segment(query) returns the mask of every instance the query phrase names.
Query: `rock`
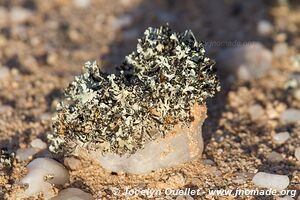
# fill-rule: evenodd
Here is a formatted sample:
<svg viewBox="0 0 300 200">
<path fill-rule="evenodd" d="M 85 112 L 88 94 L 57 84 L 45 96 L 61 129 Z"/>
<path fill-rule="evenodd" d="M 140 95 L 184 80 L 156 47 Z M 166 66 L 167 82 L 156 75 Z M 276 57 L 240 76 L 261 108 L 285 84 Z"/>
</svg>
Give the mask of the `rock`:
<svg viewBox="0 0 300 200">
<path fill-rule="evenodd" d="M 8 22 L 7 21 L 8 12 L 6 8 L 2 6 L 0 6 L 0 25 L 4 25 Z"/>
<path fill-rule="evenodd" d="M 58 196 L 55 197 L 50 200 L 93 200 L 93 199 L 92 195 L 81 190 L 76 188 L 68 188 L 59 192 Z"/>
<path fill-rule="evenodd" d="M 300 147 L 297 147 L 295 150 L 295 156 L 298 161 L 300 161 Z"/>
<path fill-rule="evenodd" d="M 274 142 L 278 144 L 282 144 L 286 142 L 289 138 L 290 136 L 289 132 L 282 132 L 275 134 L 273 137 Z"/>
<path fill-rule="evenodd" d="M 281 198 L 278 199 L 281 200 L 293 200 L 295 199 L 289 196 L 285 196 Z"/>
<path fill-rule="evenodd" d="M 8 77 L 9 73 L 10 73 L 10 70 L 6 67 L 0 67 L 0 80 L 5 78 Z"/>
<path fill-rule="evenodd" d="M 293 94 L 296 100 L 300 100 L 300 89 L 296 89 L 294 92 L 294 94 Z"/>
<path fill-rule="evenodd" d="M 63 185 L 69 181 L 69 174 L 67 170 L 58 162 L 52 159 L 48 158 L 37 158 L 28 164 L 27 167 L 28 172 L 26 176 L 21 180 L 21 183 L 28 184 L 28 188 L 24 191 L 16 195 L 21 198 L 24 198 L 36 195 L 42 192 L 46 200 L 53 196 L 52 184 L 59 185 Z"/>
<path fill-rule="evenodd" d="M 90 0 L 73 0 L 73 4 L 78 8 L 85 8 L 89 7 L 91 3 Z"/>
<path fill-rule="evenodd" d="M 273 151 L 266 156 L 266 157 L 268 161 L 276 163 L 276 162 L 280 162 L 284 160 L 281 154 L 280 154 L 276 152 Z"/>
<path fill-rule="evenodd" d="M 289 177 L 285 175 L 281 175 L 273 174 L 263 172 L 259 172 L 253 177 L 252 182 L 257 186 L 263 188 L 269 188 L 277 190 L 283 190 L 287 188 L 289 184 Z"/>
<path fill-rule="evenodd" d="M 1 114 L 13 111 L 13 108 L 11 106 L 7 105 L 0 105 L 0 114 Z"/>
<path fill-rule="evenodd" d="M 64 157 L 64 161 L 65 167 L 66 165 L 69 169 L 74 170 L 79 169 L 81 166 L 81 161 L 73 157 L 66 157 L 65 159 Z"/>
<path fill-rule="evenodd" d="M 32 140 L 30 144 L 33 148 L 41 149 L 42 150 L 47 148 L 47 144 L 40 139 L 37 138 L 37 139 Z"/>
<path fill-rule="evenodd" d="M 257 25 L 257 31 L 260 35 L 264 36 L 269 35 L 271 34 L 274 28 L 273 27 L 273 26 L 269 21 L 265 20 L 260 20 Z"/>
<path fill-rule="evenodd" d="M 206 165 L 214 165 L 214 161 L 213 161 L 209 159 L 205 159 L 204 161 L 203 159 L 203 164 Z"/>
<path fill-rule="evenodd" d="M 111 23 L 113 28 L 114 27 L 116 29 L 121 29 L 128 26 L 132 23 L 133 19 L 133 17 L 129 15 L 125 15 L 121 16 L 116 18 L 116 17 L 111 18 Z"/>
<path fill-rule="evenodd" d="M 33 12 L 31 10 L 20 7 L 12 7 L 10 11 L 10 16 L 9 14 L 10 20 L 14 23 L 22 23 L 27 21 L 33 16 Z"/>
<path fill-rule="evenodd" d="M 173 134 L 169 134 L 167 137 L 146 143 L 143 149 L 137 150 L 134 154 L 121 156 L 116 154 L 110 153 L 103 154 L 98 151 L 92 151 L 88 152 L 90 158 L 101 164 L 106 170 L 117 172 L 125 172 L 135 174 L 141 174 L 149 172 L 153 170 L 170 167 L 193 160 L 201 155 L 203 150 L 202 125 L 206 117 L 206 106 L 198 106 L 192 109 L 192 116 L 195 116 L 194 120 L 191 124 L 189 129 L 186 129 L 175 127 Z M 85 149 L 81 149 L 85 153 Z M 87 154 L 81 154 L 85 156 Z"/>
<path fill-rule="evenodd" d="M 180 195 L 176 197 L 176 200 L 194 200 L 194 198 L 192 196 L 188 195 Z"/>
<path fill-rule="evenodd" d="M 249 113 L 252 120 L 255 121 L 261 119 L 264 114 L 264 110 L 262 106 L 258 104 L 253 104 L 255 105 L 250 106 L 248 110 Z"/>
<path fill-rule="evenodd" d="M 273 55 L 276 57 L 280 57 L 286 55 L 288 52 L 288 45 L 284 42 L 280 43 L 276 43 L 273 48 Z"/>
<path fill-rule="evenodd" d="M 250 80 L 261 77 L 271 68 L 272 62 L 272 52 L 264 47 L 261 43 L 254 42 L 250 45 L 232 48 L 228 48 L 221 51 L 217 57 L 217 62 L 219 62 L 220 66 L 224 66 L 226 71 L 230 73 L 230 74 L 234 73 L 239 79 L 244 80 Z"/>
<path fill-rule="evenodd" d="M 300 110 L 298 109 L 291 108 L 286 110 L 281 113 L 280 118 L 281 122 L 286 123 L 296 123 L 300 121 Z"/>
<path fill-rule="evenodd" d="M 40 149 L 34 148 L 26 148 L 24 149 L 18 149 L 16 152 L 16 159 L 19 161 L 23 161 L 31 159 L 34 155 L 40 151 Z"/>
</svg>

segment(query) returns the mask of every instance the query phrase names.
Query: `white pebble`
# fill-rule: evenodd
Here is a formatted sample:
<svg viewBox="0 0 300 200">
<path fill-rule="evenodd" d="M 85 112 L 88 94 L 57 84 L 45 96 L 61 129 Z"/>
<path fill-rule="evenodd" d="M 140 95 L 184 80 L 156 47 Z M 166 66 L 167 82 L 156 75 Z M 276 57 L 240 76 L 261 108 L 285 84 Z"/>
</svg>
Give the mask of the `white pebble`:
<svg viewBox="0 0 300 200">
<path fill-rule="evenodd" d="M 65 159 L 64 157 L 64 161 L 65 167 L 66 165 L 69 169 L 74 170 L 79 169 L 81 166 L 81 161 L 73 157 L 66 157 Z"/>
<path fill-rule="evenodd" d="M 294 92 L 294 97 L 298 100 L 300 100 L 300 89 L 296 89 Z"/>
<path fill-rule="evenodd" d="M 21 23 L 25 22 L 30 19 L 33 15 L 33 14 L 31 10 L 20 7 L 13 7 L 10 11 L 10 18 L 12 22 L 17 23 Z"/>
<path fill-rule="evenodd" d="M 287 54 L 288 52 L 288 45 L 286 43 L 282 42 L 283 43 L 276 43 L 273 48 L 273 54 L 275 57 L 279 57 Z"/>
<path fill-rule="evenodd" d="M 235 73 L 239 79 L 244 80 L 251 80 L 262 76 L 268 72 L 272 64 L 272 52 L 264 47 L 261 43 L 255 42 L 248 45 L 232 48 L 228 48 L 221 51 L 217 57 L 218 62 L 223 66 L 224 66 L 226 70 L 232 73 Z"/>
<path fill-rule="evenodd" d="M 78 8 L 86 8 L 90 6 L 90 0 L 73 0 L 74 5 Z"/>
<path fill-rule="evenodd" d="M 278 199 L 281 200 L 293 200 L 295 199 L 289 196 L 285 196 L 281 198 Z"/>
<path fill-rule="evenodd" d="M 269 188 L 277 190 L 283 190 L 288 187 L 289 183 L 289 177 L 285 175 L 281 175 L 273 174 L 263 172 L 259 172 L 253 177 L 252 182 L 257 186 L 263 188 Z"/>
<path fill-rule="evenodd" d="M 284 160 L 281 154 L 280 154 L 276 152 L 273 151 L 266 156 L 266 157 L 268 161 L 272 162 L 276 163 L 274 162 L 279 162 Z"/>
<path fill-rule="evenodd" d="M 59 192 L 58 196 L 55 197 L 50 200 L 93 200 L 93 199 L 92 195 L 81 190 L 76 188 L 68 188 Z"/>
<path fill-rule="evenodd" d="M 271 34 L 273 30 L 273 26 L 269 21 L 265 20 L 260 20 L 257 25 L 257 30 L 260 35 L 265 36 Z"/>
<path fill-rule="evenodd" d="M 1 67 L 0 65 L 0 80 L 5 78 L 8 77 L 8 76 L 10 72 L 10 70 L 6 67 Z"/>
<path fill-rule="evenodd" d="M 295 156 L 299 162 L 300 160 L 300 147 L 297 147 L 295 150 Z"/>
<path fill-rule="evenodd" d="M 19 161 L 23 161 L 31 159 L 34 155 L 40 151 L 39 149 L 35 148 L 25 148 L 23 149 L 18 149 L 16 152 L 16 159 Z"/>
<path fill-rule="evenodd" d="M 133 19 L 134 18 L 130 15 L 125 15 L 121 16 L 116 18 L 116 17 L 111 18 L 111 23 L 113 28 L 114 27 L 116 29 L 121 29 L 128 26 L 132 23 Z"/>
<path fill-rule="evenodd" d="M 176 197 L 176 200 L 194 200 L 194 198 L 192 196 L 188 195 L 180 195 Z"/>
<path fill-rule="evenodd" d="M 255 105 L 250 106 L 248 110 L 249 113 L 252 120 L 254 120 L 254 121 L 259 119 L 262 118 L 263 114 L 264 116 L 264 110 L 262 106 L 258 104 L 253 104 Z"/>
<path fill-rule="evenodd" d="M 27 167 L 28 172 L 26 176 L 21 180 L 21 183 L 28 184 L 28 188 L 23 192 L 17 195 L 22 198 L 27 197 L 33 196 L 38 194 L 41 192 L 43 193 L 46 199 L 52 197 L 53 197 L 53 192 L 51 184 L 59 185 L 63 185 L 69 181 L 69 174 L 67 170 L 58 162 L 52 159 L 48 158 L 37 158 L 28 164 Z"/>
<path fill-rule="evenodd" d="M 289 138 L 290 136 L 289 132 L 282 132 L 275 134 L 273 137 L 274 142 L 278 144 L 282 144 L 286 142 Z"/>
<path fill-rule="evenodd" d="M 298 109 L 291 108 L 289 109 L 288 109 L 281 113 L 280 118 L 283 123 L 295 123 L 300 121 L 300 110 Z"/>
<path fill-rule="evenodd" d="M 40 139 L 38 138 L 33 140 L 32 140 L 30 144 L 32 147 L 40 149 L 46 149 L 47 148 L 47 144 Z"/>
</svg>

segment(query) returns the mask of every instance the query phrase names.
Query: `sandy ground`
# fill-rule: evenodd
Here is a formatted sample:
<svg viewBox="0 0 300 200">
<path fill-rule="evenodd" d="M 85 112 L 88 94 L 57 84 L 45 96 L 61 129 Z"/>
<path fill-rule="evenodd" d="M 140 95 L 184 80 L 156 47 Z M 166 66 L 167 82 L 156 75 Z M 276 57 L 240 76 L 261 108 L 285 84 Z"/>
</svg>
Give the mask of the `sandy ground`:
<svg viewBox="0 0 300 200">
<path fill-rule="evenodd" d="M 147 175 L 134 175 L 111 173 L 104 170 L 96 164 L 86 160 L 82 160 L 80 169 L 70 170 L 71 176 L 70 184 L 64 187 L 72 186 L 83 189 L 99 199 L 133 199 L 133 197 L 114 195 L 114 191 L 128 188 L 140 190 L 150 188 L 187 188 L 200 189 L 201 194 L 192 197 L 196 199 L 235 199 L 227 196 L 208 196 L 208 189 L 255 189 L 251 179 L 256 172 L 261 171 L 288 175 L 291 181 L 288 189 L 300 191 L 300 163 L 294 156 L 294 148 L 300 145 L 300 124 L 284 125 L 279 122 L 279 113 L 289 107 L 300 108 L 300 103 L 291 96 L 284 86 L 292 74 L 300 71 L 293 66 L 291 57 L 299 53 L 300 45 L 300 8 L 293 5 L 275 5 L 270 1 L 254 0 L 250 1 L 218 0 L 213 1 L 195 0 L 172 0 L 160 1 L 122 0 L 118 1 L 100 0 L 92 0 L 88 8 L 77 8 L 71 0 L 36 1 L 32 0 L 1 0 L 0 16 L 0 146 L 15 152 L 18 148 L 27 146 L 31 140 L 38 137 L 45 141 L 47 134 L 51 132 L 51 117 L 54 112 L 57 102 L 63 98 L 63 90 L 76 74 L 80 73 L 84 62 L 88 60 L 98 60 L 106 70 L 120 63 L 124 57 L 135 48 L 136 40 L 148 26 L 159 26 L 167 22 L 177 31 L 191 29 L 200 40 L 208 42 L 237 41 L 259 41 L 271 49 L 276 42 L 285 40 L 288 45 L 288 53 L 274 59 L 272 69 L 260 79 L 249 81 L 240 81 L 231 79 L 229 74 L 222 73 L 221 64 L 217 64 L 223 89 L 217 97 L 208 101 L 209 115 L 204 126 L 205 149 L 202 159 L 176 167 L 151 173 Z M 18 182 L 26 172 L 25 167 L 29 161 L 15 162 L 12 169 L 0 172 L 0 198 L 12 199 L 18 188 Z M 266 36 L 259 36 L 256 27 L 260 19 L 266 19 L 274 24 L 273 34 Z M 25 19 L 7 18 L 7 12 L 19 6 L 28 9 L 31 13 Z M 287 142 L 281 145 L 275 144 L 271 136 L 280 131 L 289 131 L 291 136 Z M 264 112 L 256 121 L 249 117 L 249 106 L 259 104 L 264 108 Z M 266 155 L 274 150 L 283 156 L 283 160 L 277 163 L 269 162 Z M 209 56 L 214 58 L 224 45 L 207 46 Z M 265 196 L 248 197 L 244 196 L 238 199 L 274 199 L 278 198 Z M 155 197 L 161 199 L 176 199 L 175 195 Z M 146 199 L 142 196 L 135 196 L 136 199 Z"/>
</svg>

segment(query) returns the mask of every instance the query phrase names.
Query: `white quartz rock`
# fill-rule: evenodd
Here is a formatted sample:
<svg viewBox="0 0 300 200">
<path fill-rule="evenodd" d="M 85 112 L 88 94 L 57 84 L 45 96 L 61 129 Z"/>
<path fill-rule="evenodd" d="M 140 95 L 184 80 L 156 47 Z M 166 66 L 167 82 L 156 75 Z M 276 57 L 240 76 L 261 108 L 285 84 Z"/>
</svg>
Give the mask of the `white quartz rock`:
<svg viewBox="0 0 300 200">
<path fill-rule="evenodd" d="M 22 148 L 17 150 L 16 153 L 16 159 L 19 161 L 24 161 L 30 159 L 37 153 L 41 150 L 36 148 L 35 148 L 31 147 L 33 148 L 26 148 L 22 149 Z"/>
<path fill-rule="evenodd" d="M 254 42 L 248 45 L 232 48 L 228 48 L 221 51 L 217 57 L 217 60 L 225 69 L 231 73 L 235 73 L 239 79 L 244 80 L 252 80 L 258 78 L 262 76 L 271 68 L 273 55 L 271 51 L 265 48 L 262 44 L 257 42 Z"/>
<path fill-rule="evenodd" d="M 93 200 L 93 199 L 92 195 L 81 190 L 76 188 L 68 188 L 59 192 L 58 196 L 55 197 L 50 200 Z"/>
<path fill-rule="evenodd" d="M 278 144 L 282 144 L 286 142 L 289 138 L 290 136 L 289 132 L 282 132 L 275 134 L 273 137 L 274 142 Z"/>
<path fill-rule="evenodd" d="M 248 110 L 250 116 L 253 121 L 261 119 L 264 114 L 265 113 L 263 108 L 262 106 L 258 104 L 253 104 L 255 105 L 250 106 Z"/>
<path fill-rule="evenodd" d="M 40 150 L 45 149 L 47 148 L 47 144 L 40 139 L 37 138 L 37 139 L 32 140 L 30 144 L 33 148 L 42 149 Z"/>
<path fill-rule="evenodd" d="M 281 114 L 280 118 L 283 123 L 293 123 L 300 122 L 300 110 L 298 109 L 297 109 L 292 108 L 288 109 L 281 113 Z"/>
<path fill-rule="evenodd" d="M 257 25 L 257 30 L 260 35 L 265 36 L 271 34 L 273 30 L 273 26 L 269 21 L 265 20 L 260 20 Z"/>
<path fill-rule="evenodd" d="M 46 198 L 52 197 L 52 184 L 58 185 L 62 185 L 68 182 L 69 180 L 69 174 L 67 170 L 58 162 L 52 159 L 48 158 L 37 158 L 28 164 L 27 167 L 28 172 L 26 176 L 21 180 L 21 183 L 26 184 L 28 184 L 28 188 L 23 192 L 18 195 L 20 197 L 25 198 L 23 197 L 28 197 L 36 195 L 42 192 Z"/>
<path fill-rule="evenodd" d="M 252 182 L 257 186 L 263 188 L 269 188 L 277 190 L 283 190 L 288 187 L 289 183 L 289 179 L 288 176 L 282 175 L 272 174 L 263 172 L 259 172 L 253 177 Z"/>
<path fill-rule="evenodd" d="M 131 173 L 136 174 L 140 174 L 150 172 L 153 170 L 170 167 L 193 160 L 201 155 L 203 150 L 202 127 L 203 122 L 206 117 L 206 106 L 199 106 L 192 110 L 193 116 L 197 116 L 189 128 L 174 128 L 174 133 L 168 134 L 165 138 L 161 138 L 154 141 L 151 141 L 145 144 L 143 149 L 139 149 L 134 154 L 121 156 L 112 153 L 108 153 L 104 155 L 99 151 L 95 151 L 89 152 L 89 156 L 94 160 L 98 161 L 106 169 L 110 171 Z"/>
<path fill-rule="evenodd" d="M 273 151 L 274 152 L 269 153 L 266 158 L 267 158 L 268 161 L 276 163 L 276 162 L 280 162 L 284 160 L 284 159 L 281 154 L 278 153 Z"/>
</svg>

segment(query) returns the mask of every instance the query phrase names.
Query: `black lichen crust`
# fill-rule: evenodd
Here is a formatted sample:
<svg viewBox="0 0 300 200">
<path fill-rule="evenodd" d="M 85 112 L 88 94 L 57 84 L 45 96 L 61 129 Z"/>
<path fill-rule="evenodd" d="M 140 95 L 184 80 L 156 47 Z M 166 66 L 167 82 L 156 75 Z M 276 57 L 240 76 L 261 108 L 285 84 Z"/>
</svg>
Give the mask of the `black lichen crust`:
<svg viewBox="0 0 300 200">
<path fill-rule="evenodd" d="M 54 134 L 50 136 L 52 143 L 51 149 L 55 152 L 59 149 L 72 151 L 76 145 L 84 146 L 88 149 L 100 149 L 103 153 L 108 152 L 116 153 L 120 155 L 130 154 L 143 147 L 145 143 L 165 136 L 170 129 L 178 122 L 187 127 L 191 121 L 190 110 L 195 103 L 204 104 L 206 98 L 214 96 L 216 92 L 220 90 L 219 82 L 215 73 L 214 62 L 205 56 L 205 51 L 202 43 L 197 42 L 192 32 L 188 31 L 181 33 L 172 33 L 168 26 L 164 26 L 157 29 L 149 27 L 144 33 L 143 38 L 138 40 L 137 50 L 127 56 L 123 64 L 117 68 L 119 74 L 106 74 L 100 71 L 96 63 L 87 62 L 84 67 L 84 73 L 76 77 L 66 90 L 66 101 L 59 104 L 57 108 L 57 113 L 53 120 Z"/>
</svg>

